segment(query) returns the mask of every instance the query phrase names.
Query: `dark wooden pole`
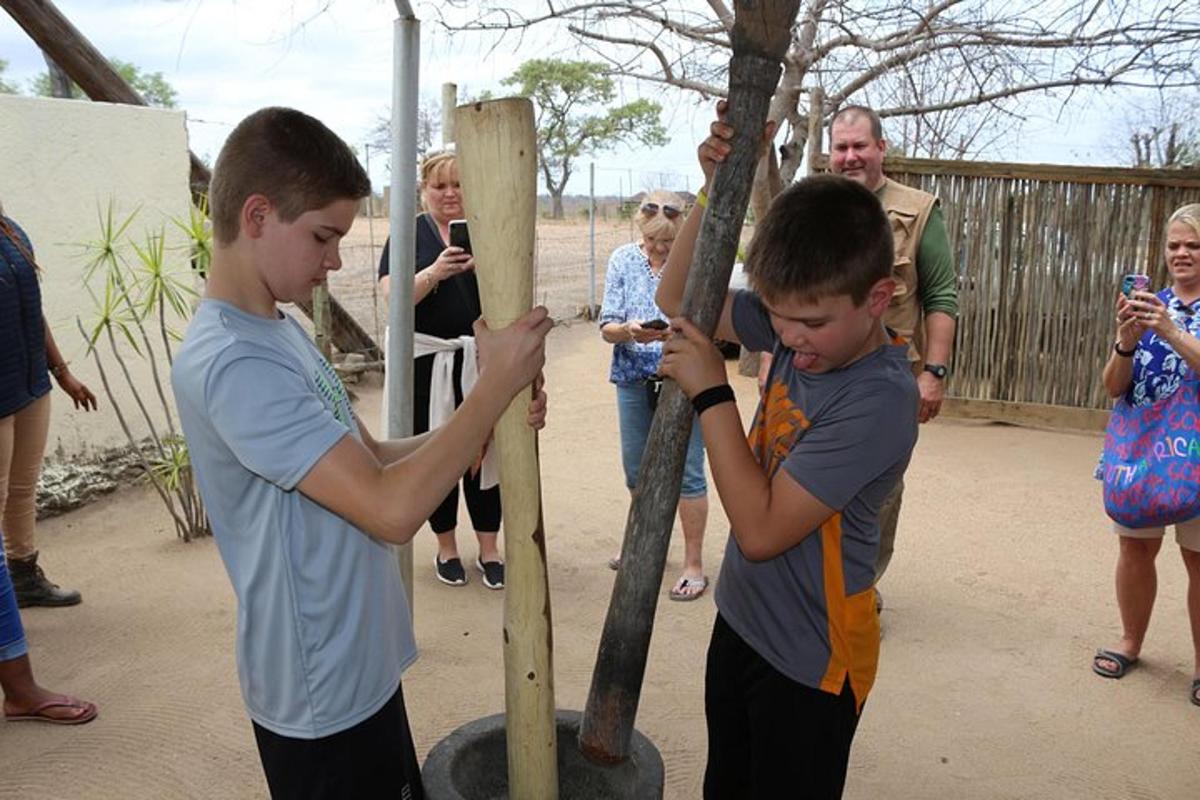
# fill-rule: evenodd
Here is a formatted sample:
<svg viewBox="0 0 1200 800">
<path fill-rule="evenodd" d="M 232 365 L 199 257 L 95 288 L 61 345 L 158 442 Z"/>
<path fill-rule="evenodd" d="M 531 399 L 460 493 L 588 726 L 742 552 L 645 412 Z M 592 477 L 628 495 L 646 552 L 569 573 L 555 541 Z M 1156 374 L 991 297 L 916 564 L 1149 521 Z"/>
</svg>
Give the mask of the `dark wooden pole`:
<svg viewBox="0 0 1200 800">
<path fill-rule="evenodd" d="M 628 756 L 675 511 L 678 502 L 686 449 L 694 416 L 688 400 L 675 383 L 668 381 L 652 424 L 628 518 L 619 568 L 601 640 L 579 738 L 581 750 L 591 759 L 607 763 L 620 762 Z M 770 102 L 778 82 L 783 58 L 789 45 L 800 0 L 740 0 L 736 1 L 727 121 L 736 130 L 733 153 L 715 174 L 683 300 L 682 313 L 708 334 L 713 333 L 724 301 L 748 203 Z"/>
<path fill-rule="evenodd" d="M 147 105 L 143 97 L 114 70 L 107 60 L 73 24 L 48 0 L 0 0 L 0 6 L 20 25 L 43 52 L 46 58 L 57 64 L 92 100 L 135 105 Z M 329 299 L 332 320 L 334 345 L 343 352 L 363 353 L 371 360 L 382 359 L 381 351 L 375 343 L 331 295 Z M 206 193 L 211 179 L 211 172 L 196 155 L 189 150 L 190 168 L 190 185 L 193 196 Z M 298 305 L 312 318 L 311 303 Z"/>
</svg>

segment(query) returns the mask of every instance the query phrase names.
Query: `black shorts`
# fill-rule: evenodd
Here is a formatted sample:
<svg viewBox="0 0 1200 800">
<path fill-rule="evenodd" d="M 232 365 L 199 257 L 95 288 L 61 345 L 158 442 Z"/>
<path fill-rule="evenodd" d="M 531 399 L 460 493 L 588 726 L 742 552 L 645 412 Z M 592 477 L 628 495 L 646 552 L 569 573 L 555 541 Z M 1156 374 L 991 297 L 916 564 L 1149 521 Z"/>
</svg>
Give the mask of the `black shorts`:
<svg viewBox="0 0 1200 800">
<path fill-rule="evenodd" d="M 253 727 L 260 756 L 272 798 L 276 800 L 340 800 L 344 798 L 384 797 L 396 800 L 424 800 L 419 766 L 407 719 L 402 690 L 399 686 L 391 699 L 375 714 L 349 729 L 319 739 L 299 739 L 279 735 L 254 723 Z"/>
<path fill-rule="evenodd" d="M 708 651 L 705 682 L 705 704 L 708 735 L 708 758 L 704 781 L 705 800 L 834 800 L 842 796 L 850 748 L 860 718 L 848 680 L 839 696 L 795 682 L 775 669 L 743 640 L 718 613 Z"/>
</svg>

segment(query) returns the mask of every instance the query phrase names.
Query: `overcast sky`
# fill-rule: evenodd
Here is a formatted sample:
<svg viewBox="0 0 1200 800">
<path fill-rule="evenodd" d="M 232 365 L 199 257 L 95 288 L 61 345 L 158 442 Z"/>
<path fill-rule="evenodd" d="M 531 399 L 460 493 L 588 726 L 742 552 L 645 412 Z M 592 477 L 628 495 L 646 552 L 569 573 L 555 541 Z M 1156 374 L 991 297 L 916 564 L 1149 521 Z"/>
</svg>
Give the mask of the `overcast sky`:
<svg viewBox="0 0 1200 800">
<path fill-rule="evenodd" d="M 372 128 L 390 106 L 393 19 L 397 16 L 393 0 L 57 0 L 56 5 L 103 54 L 137 64 L 143 71 L 160 71 L 178 92 L 178 107 L 186 111 L 192 150 L 213 160 L 231 127 L 245 115 L 265 105 L 289 105 L 317 116 L 363 153 Z M 499 82 L 528 57 L 576 57 L 568 38 L 526 37 L 518 53 L 516 39 L 495 45 L 478 37 L 458 36 L 452 40 L 433 21 L 431 7 L 419 0 L 412 5 L 422 20 L 422 96 L 438 100 L 442 82 L 456 82 L 464 94 L 490 89 L 503 95 Z M 695 145 L 711 114 L 690 96 L 665 93 L 654 87 L 632 85 L 621 88 L 629 99 L 644 93 L 664 103 L 664 119 L 674 141 L 660 149 L 619 150 L 597 156 L 597 192 L 608 194 L 661 186 L 694 189 L 700 174 L 694 160 Z M 1055 123 L 1053 110 L 1027 124 L 1022 138 L 1012 140 L 1003 156 L 1017 160 L 1068 163 L 1114 163 L 1120 154 L 1105 112 L 1094 104 L 1075 109 L 1067 122 Z M 6 79 L 23 87 L 45 67 L 40 52 L 9 16 L 0 11 L 0 58 L 9 61 Z M 568 193 L 587 193 L 586 159 L 568 187 Z M 386 179 L 382 158 L 372 157 L 372 179 L 378 188 Z"/>
</svg>

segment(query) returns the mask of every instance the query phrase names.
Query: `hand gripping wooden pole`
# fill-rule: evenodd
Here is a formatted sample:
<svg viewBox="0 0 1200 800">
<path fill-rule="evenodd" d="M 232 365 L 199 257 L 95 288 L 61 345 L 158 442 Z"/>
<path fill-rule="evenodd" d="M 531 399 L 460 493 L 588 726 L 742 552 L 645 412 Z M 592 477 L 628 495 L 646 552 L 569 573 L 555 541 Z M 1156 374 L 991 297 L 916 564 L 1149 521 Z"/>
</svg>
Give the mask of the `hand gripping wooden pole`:
<svg viewBox="0 0 1200 800">
<path fill-rule="evenodd" d="M 495 447 L 499 456 L 506 556 L 505 612 L 503 629 L 507 722 L 508 796 L 514 800 L 553 800 L 558 794 L 557 756 L 552 664 L 552 635 L 536 435 L 527 423 L 530 392 L 519 392 L 495 428 Z M 477 103 L 457 108 L 455 125 L 459 172 L 479 283 L 484 318 L 491 328 L 507 326 L 532 308 L 536 207 L 536 135 L 532 102 L 523 98 Z"/>
<path fill-rule="evenodd" d="M 693 418 L 691 404 L 675 383 L 668 381 L 655 414 L 639 471 L 639 485 L 632 499 L 622 550 L 622 558 L 610 602 L 580 732 L 580 748 L 590 759 L 606 763 L 620 762 L 628 756 L 672 526 L 679 495 L 687 445 Z M 746 211 L 771 98 L 776 88 L 800 0 L 737 0 L 726 120 L 736 131 L 733 153 L 715 174 L 684 295 L 681 313 L 709 335 L 714 331 L 724 301 Z"/>
</svg>

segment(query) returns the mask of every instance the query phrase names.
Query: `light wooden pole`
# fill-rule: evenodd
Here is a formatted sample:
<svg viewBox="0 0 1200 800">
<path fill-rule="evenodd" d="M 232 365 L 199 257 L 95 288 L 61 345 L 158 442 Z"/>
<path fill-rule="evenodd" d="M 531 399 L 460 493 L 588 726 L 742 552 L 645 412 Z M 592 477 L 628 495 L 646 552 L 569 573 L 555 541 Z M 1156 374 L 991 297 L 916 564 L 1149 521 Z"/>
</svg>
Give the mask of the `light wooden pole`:
<svg viewBox="0 0 1200 800">
<path fill-rule="evenodd" d="M 589 758 L 602 763 L 620 762 L 628 757 L 671 532 L 679 495 L 693 411 L 687 398 L 673 381 L 667 381 L 650 429 L 627 522 L 621 560 L 607 614 L 579 736 L 580 747 Z M 681 313 L 711 337 L 723 305 L 746 212 L 771 98 L 778 82 L 800 0 L 737 0 L 732 35 L 733 54 L 730 66 L 727 121 L 735 130 L 734 151 L 715 173 L 684 294 Z"/>
<path fill-rule="evenodd" d="M 507 409 L 495 428 L 495 446 L 499 457 L 506 557 L 504 645 L 507 727 L 508 796 L 514 800 L 554 800 L 558 793 L 557 754 L 551 644 L 551 620 L 536 434 L 527 424 L 530 392 L 520 392 Z M 492 329 L 509 325 L 532 308 L 536 207 L 536 135 L 532 102 L 522 97 L 459 106 L 454 124 L 459 172 L 476 265 L 484 318 Z"/>
</svg>

